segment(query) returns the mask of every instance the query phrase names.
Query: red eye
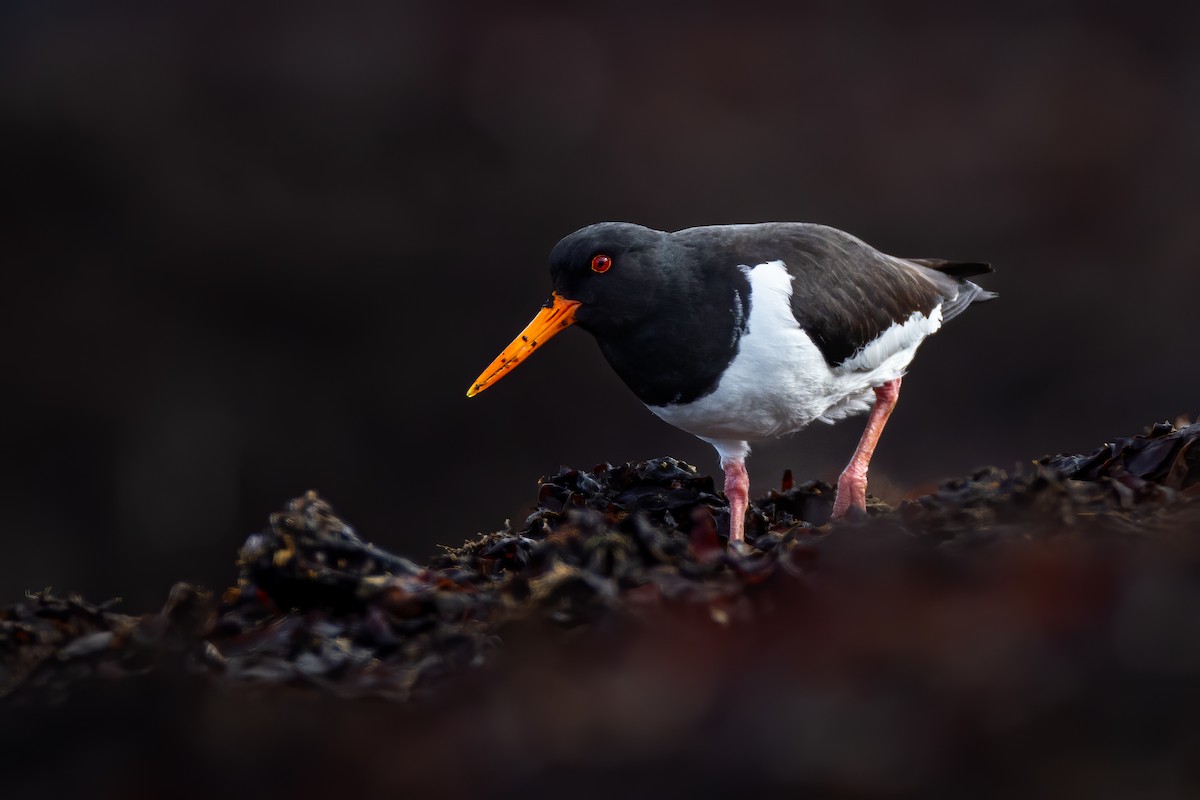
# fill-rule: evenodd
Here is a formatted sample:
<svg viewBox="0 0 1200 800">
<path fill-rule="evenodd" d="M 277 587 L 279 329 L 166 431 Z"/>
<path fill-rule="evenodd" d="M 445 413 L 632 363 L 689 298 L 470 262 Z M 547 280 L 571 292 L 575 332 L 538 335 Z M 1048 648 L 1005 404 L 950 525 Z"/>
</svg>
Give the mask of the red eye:
<svg viewBox="0 0 1200 800">
<path fill-rule="evenodd" d="M 606 255 L 599 254 L 594 256 L 591 262 L 591 268 L 594 272 L 603 273 L 609 270 L 612 265 L 612 259 Z"/>
</svg>

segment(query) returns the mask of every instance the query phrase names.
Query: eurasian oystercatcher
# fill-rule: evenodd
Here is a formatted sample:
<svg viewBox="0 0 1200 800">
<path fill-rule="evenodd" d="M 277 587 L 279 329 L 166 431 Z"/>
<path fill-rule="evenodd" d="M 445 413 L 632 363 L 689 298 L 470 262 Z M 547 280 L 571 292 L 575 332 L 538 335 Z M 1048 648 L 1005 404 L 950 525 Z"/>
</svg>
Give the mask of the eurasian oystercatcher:
<svg viewBox="0 0 1200 800">
<path fill-rule="evenodd" d="M 879 436 L 898 398 L 902 378 L 921 341 L 975 302 L 996 297 L 965 278 L 992 271 L 986 263 L 890 257 L 845 232 L 820 224 L 778 223 L 708 226 L 667 233 L 628 223 L 599 223 L 581 229 L 559 241 L 549 257 L 553 292 L 535 318 L 472 384 L 467 397 L 483 391 L 559 332 L 574 323 L 592 334 L 610 365 L 652 413 L 716 447 L 730 509 L 730 541 L 741 542 L 750 485 L 745 465 L 751 442 L 798 431 L 815 420 L 827 423 L 871 411 L 857 450 L 838 480 L 833 518 L 844 518 L 851 508 L 865 509 L 866 473 Z"/>
</svg>

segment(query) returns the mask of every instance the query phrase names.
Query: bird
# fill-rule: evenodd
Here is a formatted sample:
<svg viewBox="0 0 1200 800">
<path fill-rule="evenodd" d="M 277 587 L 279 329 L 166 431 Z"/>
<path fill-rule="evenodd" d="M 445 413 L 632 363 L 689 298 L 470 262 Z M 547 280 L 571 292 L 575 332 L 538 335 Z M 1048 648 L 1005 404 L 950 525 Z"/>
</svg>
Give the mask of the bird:
<svg viewBox="0 0 1200 800">
<path fill-rule="evenodd" d="M 867 469 L 881 434 L 898 399 L 902 380 L 921 342 L 972 305 L 998 296 L 966 279 L 993 271 L 988 263 L 888 256 L 848 232 L 817 223 L 781 222 L 700 226 L 669 232 L 625 222 L 602 222 L 583 227 L 559 241 L 549 254 L 552 293 L 532 321 L 469 386 L 468 398 L 485 391 L 561 331 L 574 325 L 592 334 L 608 364 L 654 415 L 714 446 L 719 458 L 730 515 L 728 534 L 730 545 L 743 546 L 750 487 L 746 463 L 752 443 L 797 432 L 815 421 L 831 423 L 866 412 L 869 416 L 856 450 L 837 482 L 831 519 L 840 521 L 865 510 Z"/>
</svg>

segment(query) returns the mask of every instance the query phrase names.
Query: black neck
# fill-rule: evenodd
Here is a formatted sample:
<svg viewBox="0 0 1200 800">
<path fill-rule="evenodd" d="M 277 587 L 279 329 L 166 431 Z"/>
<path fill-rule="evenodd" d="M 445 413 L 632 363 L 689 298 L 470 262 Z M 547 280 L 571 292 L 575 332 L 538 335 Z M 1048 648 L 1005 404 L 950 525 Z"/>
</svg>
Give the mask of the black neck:
<svg viewBox="0 0 1200 800">
<path fill-rule="evenodd" d="M 747 276 L 734 265 L 708 274 L 702 283 L 694 270 L 679 272 L 668 302 L 661 304 L 651 324 L 633 326 L 617 331 L 594 332 L 602 352 L 614 370 L 643 402 L 650 406 L 690 402 L 712 392 L 737 351 L 738 340 L 745 331 L 750 312 L 750 288 Z"/>
</svg>

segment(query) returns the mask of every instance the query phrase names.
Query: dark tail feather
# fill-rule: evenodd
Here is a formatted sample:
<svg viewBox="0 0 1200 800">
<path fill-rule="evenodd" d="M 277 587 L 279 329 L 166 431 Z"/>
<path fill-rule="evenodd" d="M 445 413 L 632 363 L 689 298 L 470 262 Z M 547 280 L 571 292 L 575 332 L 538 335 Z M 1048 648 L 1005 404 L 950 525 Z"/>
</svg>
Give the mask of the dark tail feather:
<svg viewBox="0 0 1200 800">
<path fill-rule="evenodd" d="M 937 271 L 955 278 L 962 279 L 992 272 L 993 268 L 990 264 L 979 262 L 959 262 L 940 259 L 908 258 L 906 260 Z"/>
<path fill-rule="evenodd" d="M 995 299 L 998 295 L 979 286 L 965 278 L 994 271 L 990 264 L 979 262 L 959 262 L 940 259 L 924 259 L 910 258 L 905 260 L 913 264 L 935 272 L 936 277 L 926 273 L 927 277 L 935 278 L 935 284 L 940 284 L 944 299 L 942 310 L 943 320 L 947 321 L 957 316 L 973 303 Z"/>
</svg>

